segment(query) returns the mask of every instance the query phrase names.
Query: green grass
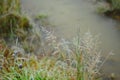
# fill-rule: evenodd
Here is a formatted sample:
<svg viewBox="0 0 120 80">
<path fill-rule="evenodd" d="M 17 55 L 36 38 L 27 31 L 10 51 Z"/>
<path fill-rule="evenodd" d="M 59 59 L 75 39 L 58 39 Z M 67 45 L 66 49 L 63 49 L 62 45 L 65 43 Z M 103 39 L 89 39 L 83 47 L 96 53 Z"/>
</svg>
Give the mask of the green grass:
<svg viewBox="0 0 120 80">
<path fill-rule="evenodd" d="M 48 54 L 53 54 L 51 53 L 46 53 L 47 55 L 43 56 L 40 54 L 34 55 L 36 54 L 22 54 L 22 51 L 18 51 L 16 54 L 13 48 L 13 50 L 6 46 L 1 43 L 0 44 L 1 48 L 0 49 L 0 56 L 2 56 L 0 59 L 0 61 L 3 61 L 0 64 L 2 67 L 0 74 L 2 75 L 1 79 L 4 80 L 10 80 L 8 79 L 15 80 L 97 80 L 96 77 L 97 77 L 96 74 L 99 73 L 99 65 L 97 64 L 101 64 L 101 60 L 100 62 L 101 57 L 100 54 L 101 54 L 97 47 L 96 41 L 98 44 L 98 40 L 88 33 L 89 34 L 85 34 L 85 36 L 81 38 L 75 38 L 72 43 L 71 41 L 71 47 L 73 48 L 68 47 L 68 48 L 66 47 L 70 45 L 63 44 L 58 47 L 59 51 L 58 53 L 54 54 L 51 56 Z M 63 48 L 63 49 L 61 48 L 62 46 Z M 68 52 L 69 51 L 71 52 Z"/>
<path fill-rule="evenodd" d="M 96 9 L 99 9 L 97 11 L 101 13 L 103 13 L 107 11 L 118 10 L 120 10 L 120 0 L 107 0 L 107 3 L 101 3 L 97 5 L 100 6 Z"/>
<path fill-rule="evenodd" d="M 41 19 L 39 20 L 46 19 L 48 16 L 44 14 L 40 14 L 36 16 L 35 19 Z"/>
<path fill-rule="evenodd" d="M 27 17 L 22 15 L 20 11 L 20 0 L 7 0 L 9 1 L 4 0 L 0 0 L 0 25 L 1 23 L 0 28 L 0 36 L 5 37 L 12 39 L 16 37 L 22 38 L 22 40 L 25 36 L 24 33 L 21 32 L 26 32 L 27 34 L 28 30 L 32 27 L 31 26 Z"/>
<path fill-rule="evenodd" d="M 116 10 L 120 10 L 120 0 L 111 0 L 111 5 L 113 10 L 116 9 Z"/>
<path fill-rule="evenodd" d="M 97 8 L 97 12 L 105 15 L 106 16 L 110 17 L 119 21 L 120 21 L 120 0 L 105 0 L 107 1 L 103 3 L 102 1 L 102 4 L 98 4 L 99 7 Z"/>
<path fill-rule="evenodd" d="M 21 15 L 20 12 L 20 8 L 19 1 L 21 0 L 8 0 L 10 1 L 5 2 L 5 0 L 1 0 L 0 3 L 0 30 L 0 34 L 2 34 L 2 37 L 7 37 L 12 38 L 18 36 L 16 37 L 24 38 L 24 40 L 20 42 L 16 42 L 16 46 L 17 48 L 8 47 L 7 44 L 3 44 L 3 41 L 0 41 L 0 80 L 96 80 L 96 74 L 99 73 L 100 66 L 101 62 L 101 53 L 98 47 L 98 42 L 99 42 L 97 38 L 92 36 L 90 33 L 88 33 L 81 37 L 82 36 L 77 36 L 74 40 L 70 41 L 70 46 L 66 41 L 62 42 L 58 42 L 54 40 L 53 39 L 54 36 L 49 33 L 49 37 L 49 41 L 52 40 L 52 44 L 49 44 L 50 49 L 54 48 L 53 49 L 55 50 L 47 51 L 48 49 L 43 52 L 44 53 L 39 52 L 39 54 L 35 54 L 35 51 L 40 50 L 38 49 L 42 48 L 37 45 L 41 42 L 38 39 L 38 43 L 35 35 L 34 37 L 34 35 L 29 38 L 27 32 L 30 27 L 29 21 L 26 17 Z M 39 15 L 37 18 L 43 19 L 47 17 L 44 15 Z M 14 1 L 16 2 L 13 6 Z M 41 55 L 41 54 L 45 54 L 46 55 Z M 10 12 L 9 14 L 9 10 L 10 8 Z M 47 46 L 48 42 L 45 46 Z M 50 39 L 51 36 L 52 39 Z M 41 34 L 36 34 L 39 35 Z"/>
</svg>

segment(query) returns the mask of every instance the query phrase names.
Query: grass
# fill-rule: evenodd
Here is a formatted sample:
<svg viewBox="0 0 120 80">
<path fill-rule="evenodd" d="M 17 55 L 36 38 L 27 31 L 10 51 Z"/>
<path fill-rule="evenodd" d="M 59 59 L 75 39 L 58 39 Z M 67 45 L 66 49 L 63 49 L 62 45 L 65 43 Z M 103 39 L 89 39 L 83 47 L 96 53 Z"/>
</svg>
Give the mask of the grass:
<svg viewBox="0 0 120 80">
<path fill-rule="evenodd" d="M 2 80 L 6 80 L 10 79 L 15 80 L 99 80 L 97 79 L 96 78 L 98 73 L 99 75 L 99 70 L 101 62 L 101 52 L 98 50 L 96 42 L 98 43 L 98 41 L 92 36 L 88 33 L 89 34 L 85 34 L 85 36 L 81 38 L 75 38 L 71 43 L 70 41 L 70 45 L 62 42 L 58 43 L 59 47 L 58 46 L 54 46 L 54 47 L 58 47 L 58 52 L 56 53 L 46 53 L 46 55 L 45 56 L 40 54 L 34 55 L 36 54 L 26 54 L 22 52 L 24 51 L 9 48 L 4 44 L 2 44 L 3 42 L 0 43 L 0 54 L 1 58 L 0 59 L 1 63 L 0 64 L 2 68 L 1 67 L 0 73 L 2 76 L 0 77 Z M 71 48 L 70 46 L 71 44 Z"/>
<path fill-rule="evenodd" d="M 47 15 L 43 14 L 40 14 L 36 16 L 35 19 L 40 19 L 41 20 L 47 18 Z"/>
<path fill-rule="evenodd" d="M 120 21 L 120 0 L 110 0 L 110 3 L 109 4 L 111 5 L 111 9 L 105 12 L 106 15 L 112 17 L 112 18 L 117 20 Z"/>
<path fill-rule="evenodd" d="M 113 11 L 115 9 L 120 10 L 120 0 L 111 0 L 111 4 Z"/>
<path fill-rule="evenodd" d="M 119 10 L 120 8 L 120 0 L 105 0 L 106 2 L 110 4 L 111 9 L 114 10 L 114 9 Z"/>
<path fill-rule="evenodd" d="M 1 0 L 0 3 L 0 25 L 0 32 L 2 35 L 2 37 L 6 37 L 10 38 L 11 35 L 12 39 L 14 36 L 22 39 L 21 41 L 17 40 L 16 39 L 15 46 L 12 45 L 8 47 L 7 43 L 3 42 L 6 40 L 0 40 L 0 80 L 99 80 L 96 78 L 99 73 L 100 68 L 102 68 L 98 66 L 102 65 L 101 56 L 101 52 L 98 47 L 99 42 L 97 37 L 93 37 L 90 33 L 87 33 L 83 36 L 78 35 L 77 37 L 69 42 L 63 39 L 63 40 L 59 42 L 59 40 L 57 43 L 56 37 L 49 32 L 44 29 L 45 37 L 44 43 L 40 41 L 40 36 L 39 32 L 35 31 L 36 35 L 31 33 L 28 37 L 30 26 L 28 18 L 25 17 L 20 14 L 20 5 L 19 0 L 10 0 L 6 2 L 5 0 Z M 43 15 L 39 15 L 38 18 L 43 19 L 47 17 Z M 39 54 L 34 54 L 37 52 Z M 38 37 L 35 36 L 37 35 Z"/>
<path fill-rule="evenodd" d="M 74 40 L 79 42 L 75 43 L 76 49 L 75 54 L 76 54 L 77 70 L 78 71 L 77 76 L 77 80 L 95 80 L 96 74 L 100 73 L 99 72 L 99 67 L 101 63 L 101 52 L 98 47 L 99 42 L 96 35 L 96 37 L 94 37 L 89 33 L 87 33 L 81 38 L 78 37 L 77 39 L 79 40 Z"/>
<path fill-rule="evenodd" d="M 7 1 L 5 0 L 1 0 L 0 3 L 0 25 L 1 23 L 0 28 L 0 36 L 9 38 L 7 37 L 12 38 L 18 37 L 23 39 L 25 37 L 24 32 L 26 33 L 29 31 L 27 30 L 31 28 L 31 26 L 29 22 L 28 18 L 20 14 L 20 0 L 11 0 Z"/>
<path fill-rule="evenodd" d="M 72 68 L 69 68 L 67 65 L 65 69 L 63 64 L 63 66 L 60 66 L 61 63 L 62 65 L 62 62 L 57 62 L 56 58 L 48 57 L 43 57 L 42 59 L 38 60 L 35 55 L 33 55 L 27 56 L 26 54 L 26 58 L 24 54 L 23 57 L 20 52 L 16 53 L 10 49 L 9 50 L 6 46 L 6 48 L 3 47 L 5 46 L 1 44 L 1 52 L 2 54 L 0 56 L 2 56 L 2 58 L 0 60 L 2 61 L 0 65 L 2 66 L 2 70 L 1 68 L 0 73 L 2 76 L 0 78 L 3 80 L 9 79 L 16 80 L 30 80 L 28 79 L 37 80 L 62 80 L 60 79 L 65 80 L 66 80 L 70 77 L 66 75 L 69 75 L 70 73 L 71 70 L 72 72 Z M 69 69 L 66 68 L 68 67 Z M 59 63 L 59 65 L 57 64 Z"/>
<path fill-rule="evenodd" d="M 106 0 L 101 2 L 103 3 L 101 4 L 97 4 L 100 6 L 97 8 L 97 12 L 105 15 L 106 16 L 110 17 L 119 21 L 120 21 L 120 0 Z M 106 1 L 106 2 L 105 3 L 105 1 Z"/>
</svg>

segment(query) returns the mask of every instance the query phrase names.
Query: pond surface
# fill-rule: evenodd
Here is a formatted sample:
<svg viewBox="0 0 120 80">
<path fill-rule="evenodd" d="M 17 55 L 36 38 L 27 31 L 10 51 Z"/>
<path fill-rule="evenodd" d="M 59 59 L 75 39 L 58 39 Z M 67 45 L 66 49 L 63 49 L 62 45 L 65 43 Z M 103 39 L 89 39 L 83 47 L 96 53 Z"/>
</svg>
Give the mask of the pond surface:
<svg viewBox="0 0 120 80">
<path fill-rule="evenodd" d="M 85 33 L 85 32 L 89 31 L 93 34 L 95 35 L 97 34 L 101 34 L 100 39 L 101 43 L 102 42 L 101 46 L 104 50 L 104 53 L 107 53 L 111 51 L 111 50 L 116 54 L 112 56 L 111 56 L 105 64 L 104 63 L 103 69 L 106 74 L 114 73 L 118 76 L 120 76 L 120 57 L 119 59 L 120 53 L 120 29 L 119 31 L 118 26 L 119 24 L 115 21 L 111 19 L 96 13 L 96 7 L 94 3 L 89 0 L 22 0 L 22 8 L 27 14 L 32 15 L 46 14 L 48 16 L 48 20 L 51 25 L 52 23 L 53 29 L 53 30 L 56 36 L 61 37 L 68 39 L 71 39 L 76 36 L 79 27 L 81 32 L 81 33 Z"/>
</svg>

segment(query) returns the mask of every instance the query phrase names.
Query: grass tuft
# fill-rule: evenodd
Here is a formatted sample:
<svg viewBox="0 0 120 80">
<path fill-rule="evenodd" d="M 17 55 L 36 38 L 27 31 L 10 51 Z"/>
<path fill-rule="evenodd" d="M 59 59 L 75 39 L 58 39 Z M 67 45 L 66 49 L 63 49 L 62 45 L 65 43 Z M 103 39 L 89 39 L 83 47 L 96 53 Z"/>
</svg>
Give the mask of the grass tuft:
<svg viewBox="0 0 120 80">
<path fill-rule="evenodd" d="M 29 28 L 30 30 L 31 26 L 27 17 L 22 16 L 20 13 L 20 0 L 11 0 L 7 1 L 5 0 L 1 0 L 0 3 L 0 25 L 1 23 L 0 28 L 0 36 L 7 38 L 9 37 L 10 38 L 14 38 L 16 37 L 23 38 L 25 37 L 25 33 L 24 35 L 25 31 L 27 34 L 28 30 Z"/>
</svg>

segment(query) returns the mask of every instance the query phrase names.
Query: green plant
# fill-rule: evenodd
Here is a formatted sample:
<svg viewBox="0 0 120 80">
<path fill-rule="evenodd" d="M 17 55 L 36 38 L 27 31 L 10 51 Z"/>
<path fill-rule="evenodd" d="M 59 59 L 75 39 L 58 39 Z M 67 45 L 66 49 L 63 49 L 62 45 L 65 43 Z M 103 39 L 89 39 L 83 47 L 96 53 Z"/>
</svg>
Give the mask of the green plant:
<svg viewBox="0 0 120 80">
<path fill-rule="evenodd" d="M 77 80 L 95 80 L 96 74 L 100 73 L 99 72 L 99 67 L 101 63 L 101 50 L 99 50 L 98 46 L 99 42 L 97 37 L 98 36 L 94 37 L 89 33 L 86 33 L 83 37 L 77 36 L 79 37 L 75 38 L 74 43 L 75 47 L 76 45 L 75 50 L 75 57 L 76 57 L 75 59 L 77 63 Z"/>
<path fill-rule="evenodd" d="M 40 14 L 36 16 L 35 19 L 41 19 L 39 20 L 46 19 L 48 16 L 44 14 Z"/>
<path fill-rule="evenodd" d="M 101 6 L 97 8 L 97 12 L 99 13 L 103 13 L 111 9 Z"/>
<path fill-rule="evenodd" d="M 63 42 L 58 42 L 57 44 L 56 37 L 44 29 L 45 33 L 47 33 L 47 37 L 45 37 L 47 43 L 45 44 L 44 52 L 39 52 L 39 54 L 34 55 L 35 50 L 38 51 L 35 49 L 39 49 L 42 47 L 38 47 L 39 40 L 38 41 L 35 39 L 39 39 L 40 36 L 39 32 L 36 32 L 36 33 L 38 37 L 34 36 L 30 38 L 24 36 L 28 36 L 27 30 L 29 30 L 30 26 L 28 18 L 25 17 L 20 15 L 20 13 L 15 9 L 19 10 L 17 9 L 19 8 L 14 6 L 12 0 L 8 0 L 10 1 L 6 2 L 10 4 L 4 6 L 5 0 L 1 0 L 0 3 L 1 8 L 0 15 L 1 15 L 0 20 L 0 29 L 0 33 L 5 34 L 6 34 L 6 38 L 10 32 L 10 37 L 16 36 L 24 38 L 24 40 L 21 44 L 23 49 L 23 53 L 18 47 L 17 51 L 16 49 L 12 49 L 9 47 L 0 43 L 0 79 L 5 80 L 95 80 L 96 74 L 99 73 L 99 66 L 101 62 L 100 60 L 101 58 L 101 53 L 97 45 L 99 41 L 95 38 L 89 33 L 85 34 L 82 38 L 80 35 L 71 42 L 70 43 L 63 40 Z M 42 19 L 44 20 L 47 16 L 42 14 L 41 16 L 41 14 L 36 17 L 36 19 Z M 15 10 L 15 12 L 10 12 L 9 14 L 9 6 L 13 11 Z M 28 53 L 32 53 L 34 54 L 25 54 L 24 50 Z M 16 2 L 17 5 L 20 2 Z M 15 1 L 20 1 L 18 0 L 14 0 Z M 46 55 L 41 55 L 41 54 L 45 54 Z M 50 49 L 47 48 L 51 47 L 50 48 Z"/>
<path fill-rule="evenodd" d="M 29 31 L 30 28 L 31 30 L 31 26 L 29 22 L 28 18 L 20 14 L 20 0 L 8 0 L 10 1 L 1 0 L 0 3 L 0 25 L 1 23 L 0 28 L 0 36 L 9 38 L 14 39 L 16 37 L 22 38 L 23 39 L 26 35 L 25 36 L 23 32 L 28 33 Z"/>
<path fill-rule="evenodd" d="M 116 9 L 118 9 L 119 11 L 120 7 L 120 0 L 111 0 L 111 5 L 113 10 Z"/>
<path fill-rule="evenodd" d="M 2 57 L 0 58 L 1 64 L 2 70 L 1 68 L 0 74 L 2 75 L 1 79 L 23 80 L 30 80 L 28 79 L 37 80 L 97 80 L 96 78 L 96 74 L 98 74 L 101 67 L 101 64 L 103 64 L 103 62 L 101 62 L 101 52 L 98 47 L 99 42 L 98 40 L 98 36 L 94 37 L 89 33 L 87 33 L 82 37 L 79 36 L 73 40 L 70 44 L 70 45 L 65 41 L 63 39 L 63 42 L 57 43 L 56 44 L 54 47 L 58 47 L 57 49 L 59 50 L 57 52 L 45 53 L 49 55 L 42 56 L 39 54 L 36 55 L 32 54 L 26 55 L 28 54 L 22 54 L 21 55 L 22 51 L 14 49 L 12 50 L 6 46 L 1 44 L 0 45 L 0 52 Z M 3 60 L 4 59 L 6 60 Z"/>
</svg>

